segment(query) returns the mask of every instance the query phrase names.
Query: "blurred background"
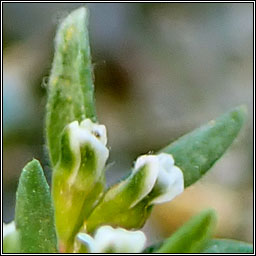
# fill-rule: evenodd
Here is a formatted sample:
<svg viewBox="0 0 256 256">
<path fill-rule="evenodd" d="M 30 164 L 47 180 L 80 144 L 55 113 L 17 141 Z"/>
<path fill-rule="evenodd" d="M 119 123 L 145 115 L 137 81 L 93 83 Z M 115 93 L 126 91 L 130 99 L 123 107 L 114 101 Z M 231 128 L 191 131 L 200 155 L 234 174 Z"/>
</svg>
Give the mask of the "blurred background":
<svg viewBox="0 0 256 256">
<path fill-rule="evenodd" d="M 248 108 L 248 121 L 236 140 L 224 156 L 201 181 L 189 188 L 172 202 L 157 206 L 143 229 L 147 233 L 149 245 L 168 236 L 193 215 L 205 208 L 215 208 L 218 214 L 218 225 L 215 236 L 233 238 L 252 242 L 253 236 L 253 3 L 89 3 L 90 19 L 89 30 L 90 34 L 95 78 L 97 110 L 100 122 L 107 125 L 110 151 L 109 168 L 107 172 L 107 183 L 112 184 L 130 171 L 132 165 L 138 155 L 157 150 L 184 134 L 240 104 L 246 104 Z M 53 40 L 57 24 L 69 11 L 83 5 L 74 3 L 3 3 L 3 144 L 3 218 L 6 223 L 14 218 L 15 194 L 19 175 L 24 165 L 34 157 L 41 161 L 49 182 L 51 173 L 44 144 L 44 122 L 47 82 L 53 57 Z"/>
</svg>

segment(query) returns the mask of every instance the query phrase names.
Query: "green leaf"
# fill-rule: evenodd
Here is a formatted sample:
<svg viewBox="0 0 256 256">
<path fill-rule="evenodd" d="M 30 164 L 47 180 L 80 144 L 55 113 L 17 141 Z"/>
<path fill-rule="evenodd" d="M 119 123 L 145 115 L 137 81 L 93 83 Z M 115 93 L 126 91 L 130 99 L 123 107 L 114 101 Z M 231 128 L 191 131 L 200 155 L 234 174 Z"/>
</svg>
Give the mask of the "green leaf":
<svg viewBox="0 0 256 256">
<path fill-rule="evenodd" d="M 207 247 L 201 252 L 204 253 L 219 253 L 217 254 L 224 253 L 253 253 L 253 245 L 245 242 L 228 239 L 212 239 L 207 243 L 205 247 Z M 144 249 L 143 253 L 153 253 L 157 251 L 162 245 L 164 241 L 162 241 L 148 247 Z"/>
<path fill-rule="evenodd" d="M 248 243 L 234 240 L 226 239 L 213 239 L 207 244 L 207 248 L 202 252 L 207 253 L 253 253 L 253 245 Z"/>
<path fill-rule="evenodd" d="M 245 120 L 246 114 L 246 106 L 239 106 L 215 120 L 210 121 L 209 123 L 187 134 L 160 151 L 163 152 L 172 154 L 175 160 L 175 164 L 183 170 L 184 178 L 184 183 L 185 187 L 189 186 L 202 177 L 223 154 L 235 139 Z"/>
<path fill-rule="evenodd" d="M 131 209 L 117 205 L 113 203 L 109 204 L 104 204 L 106 203 L 99 204 L 99 207 L 96 207 L 95 211 L 93 211 L 86 222 L 86 228 L 87 232 L 92 233 L 99 227 L 103 225 L 110 225 L 114 227 L 121 227 L 129 230 L 132 229 L 137 229 L 142 227 L 145 223 L 150 214 L 152 209 L 152 205 L 148 205 L 147 200 L 143 200 Z"/>
<path fill-rule="evenodd" d="M 52 253 L 57 252 L 57 241 L 54 224 L 54 212 L 49 188 L 39 161 L 34 159 L 25 166 L 21 174 L 19 181 L 16 197 L 15 219 L 16 227 L 19 233 L 20 240 L 21 253 Z"/>
<path fill-rule="evenodd" d="M 59 158 L 60 150 L 60 135 L 65 126 L 75 120 L 79 121 L 79 122 L 86 118 L 90 118 L 92 121 L 96 121 L 96 117 L 94 99 L 94 92 L 93 77 L 90 50 L 87 26 L 88 26 L 88 12 L 86 8 L 82 7 L 70 13 L 61 23 L 58 29 L 55 41 L 55 54 L 48 87 L 48 96 L 46 120 L 46 134 L 48 147 L 51 161 L 54 168 Z"/>
<path fill-rule="evenodd" d="M 132 204 L 145 193 L 145 187 L 147 190 L 148 182 L 151 178 L 151 170 L 147 166 L 143 166 L 140 170 L 136 172 L 131 174 L 128 178 L 113 186 L 106 192 L 86 222 L 86 227 L 87 231 L 91 233 L 98 227 L 102 225 L 108 225 L 122 227 L 128 229 L 137 228 L 142 226 L 147 218 L 152 207 L 148 205 L 148 197 L 144 195 L 146 198 L 139 200 L 139 202 L 134 205 Z"/>
<path fill-rule="evenodd" d="M 207 210 L 202 212 L 198 215 L 194 217 L 186 223 L 168 239 L 164 241 L 162 246 L 155 253 L 199 253 L 204 247 L 210 237 L 212 236 L 214 227 L 216 222 L 216 216 L 214 210 Z"/>
</svg>

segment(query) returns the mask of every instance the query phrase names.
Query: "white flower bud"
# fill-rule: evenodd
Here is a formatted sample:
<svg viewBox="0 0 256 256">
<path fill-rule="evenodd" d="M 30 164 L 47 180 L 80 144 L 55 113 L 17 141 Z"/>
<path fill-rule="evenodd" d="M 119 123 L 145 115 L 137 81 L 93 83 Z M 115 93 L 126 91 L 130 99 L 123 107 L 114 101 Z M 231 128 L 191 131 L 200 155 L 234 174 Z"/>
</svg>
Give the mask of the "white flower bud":
<svg viewBox="0 0 256 256">
<path fill-rule="evenodd" d="M 87 234 L 83 233 L 79 233 L 77 237 L 79 241 L 83 243 L 87 247 L 91 253 L 138 253 L 142 251 L 144 247 L 146 242 L 146 238 L 143 232 L 139 231 L 129 231 L 125 229 L 121 228 L 115 228 L 115 229 L 110 226 L 101 226 L 96 232 L 94 238 Z"/>
<path fill-rule="evenodd" d="M 135 205 L 143 198 L 148 194 L 153 191 L 155 191 L 154 196 L 150 204 L 157 204 L 166 202 L 171 200 L 184 191 L 184 180 L 182 171 L 178 167 L 174 165 L 174 160 L 171 154 L 162 153 L 157 155 L 145 155 L 141 156 L 137 159 L 133 173 L 137 172 L 145 165 L 149 170 L 148 172 L 149 176 L 146 183 L 144 185 L 144 189 L 140 196 L 135 200 L 131 206 L 132 207 Z"/>
<path fill-rule="evenodd" d="M 74 121 L 65 127 L 61 135 L 60 146 L 61 149 L 60 158 L 53 173 L 52 186 L 52 193 L 54 200 L 56 228 L 58 232 L 59 241 L 64 244 L 73 239 L 75 235 L 79 230 L 83 223 L 90 214 L 97 202 L 104 188 L 104 175 L 105 165 L 109 154 L 109 150 L 106 146 L 107 141 L 106 130 L 105 126 L 94 123 L 89 119 L 85 119 L 79 125 L 78 121 Z"/>
<path fill-rule="evenodd" d="M 68 126 L 70 133 L 70 140 L 71 148 L 74 153 L 78 158 L 77 165 L 74 172 L 72 173 L 71 182 L 75 179 L 81 161 L 80 156 L 80 148 L 84 145 L 89 145 L 96 155 L 97 163 L 96 161 L 95 179 L 98 179 L 105 165 L 107 159 L 109 155 L 109 151 L 106 146 L 107 142 L 106 130 L 105 126 L 94 123 L 89 119 L 85 119 L 79 125 L 78 121 L 71 122 Z"/>
<path fill-rule="evenodd" d="M 149 213 L 152 205 L 166 202 L 171 200 L 184 191 L 184 180 L 182 171 L 178 167 L 174 165 L 174 159 L 170 154 L 162 153 L 157 155 L 144 155 L 139 157 L 136 162 L 133 171 L 128 177 L 112 187 L 107 191 L 101 201 L 95 208 L 89 217 L 86 224 L 87 231 L 92 232 L 101 225 L 112 225 L 124 227 L 130 229 L 140 227 L 144 224 Z"/>
<path fill-rule="evenodd" d="M 171 154 L 162 153 L 157 156 L 159 160 L 160 169 L 159 170 L 158 177 L 156 182 L 155 187 L 159 187 L 160 191 L 161 189 L 161 194 L 152 201 L 153 204 L 157 204 L 162 203 L 169 201 L 170 201 L 180 194 L 184 191 L 184 180 L 183 173 L 180 168 L 174 165 L 174 160 Z"/>
</svg>

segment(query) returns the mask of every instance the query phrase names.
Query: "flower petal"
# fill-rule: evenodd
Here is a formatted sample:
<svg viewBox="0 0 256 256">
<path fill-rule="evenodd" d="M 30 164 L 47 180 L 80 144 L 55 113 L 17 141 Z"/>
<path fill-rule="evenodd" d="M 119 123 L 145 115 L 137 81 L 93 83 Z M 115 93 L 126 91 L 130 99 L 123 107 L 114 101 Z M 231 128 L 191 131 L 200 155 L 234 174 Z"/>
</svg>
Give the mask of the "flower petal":
<svg viewBox="0 0 256 256">
<path fill-rule="evenodd" d="M 77 237 L 79 241 L 88 246 L 91 253 L 138 253 L 142 251 L 144 247 L 146 242 L 146 238 L 143 232 L 139 231 L 129 231 L 122 228 L 113 228 L 110 226 L 101 226 L 96 232 L 94 238 L 93 238 L 87 234 L 79 233 Z"/>
</svg>

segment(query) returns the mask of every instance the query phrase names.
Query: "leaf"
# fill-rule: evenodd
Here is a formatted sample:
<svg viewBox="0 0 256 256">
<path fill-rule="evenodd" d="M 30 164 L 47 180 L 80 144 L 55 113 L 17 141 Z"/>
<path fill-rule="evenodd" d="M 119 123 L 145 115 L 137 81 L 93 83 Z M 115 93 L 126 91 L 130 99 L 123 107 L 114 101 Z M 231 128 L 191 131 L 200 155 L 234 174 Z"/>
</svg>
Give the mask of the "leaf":
<svg viewBox="0 0 256 256">
<path fill-rule="evenodd" d="M 212 239 L 207 243 L 205 247 L 207 247 L 201 252 L 204 253 L 219 253 L 217 254 L 224 253 L 253 253 L 253 245 L 245 242 L 228 239 Z M 164 241 L 162 241 L 148 247 L 142 252 L 146 254 L 149 253 L 153 253 L 162 246 L 163 242 Z"/>
<path fill-rule="evenodd" d="M 162 246 L 155 253 L 199 253 L 204 247 L 209 238 L 212 236 L 213 231 L 216 221 L 216 216 L 214 210 L 207 210 L 202 212 L 198 215 L 194 217 L 186 223 L 168 239 L 164 241 Z"/>
<path fill-rule="evenodd" d="M 228 239 L 213 239 L 207 244 L 207 248 L 202 252 L 207 253 L 253 253 L 253 245 L 248 243 L 234 240 Z"/>
<path fill-rule="evenodd" d="M 115 227 L 121 227 L 129 230 L 141 228 L 145 223 L 150 214 L 152 209 L 152 205 L 149 206 L 147 200 L 143 200 L 132 208 L 128 209 L 122 205 L 114 204 L 111 203 L 106 205 L 103 201 L 103 204 L 99 203 L 86 222 L 86 228 L 87 232 L 92 233 L 99 227 L 103 225 L 109 225 Z"/>
<path fill-rule="evenodd" d="M 183 170 L 184 178 L 184 183 L 185 187 L 189 186 L 202 177 L 223 154 L 235 139 L 245 120 L 246 114 L 246 106 L 239 106 L 215 120 L 211 121 L 207 124 L 185 135 L 160 151 L 163 152 L 172 154 L 175 160 L 175 164 Z"/>
<path fill-rule="evenodd" d="M 54 224 L 54 212 L 49 188 L 39 161 L 34 159 L 25 166 L 21 174 L 19 181 L 16 197 L 15 219 L 16 227 L 19 233 L 20 240 L 21 253 L 52 253 L 57 252 L 57 241 Z"/>
<path fill-rule="evenodd" d="M 133 173 L 124 180 L 108 189 L 100 201 L 91 214 L 86 222 L 86 228 L 89 233 L 91 233 L 100 226 L 105 225 L 109 225 L 117 227 L 122 227 L 127 229 L 138 228 L 142 226 L 147 218 L 152 207 L 148 205 L 148 199 L 147 195 L 144 195 L 149 186 L 148 182 L 152 180 L 151 175 L 154 170 L 152 170 L 146 166 L 144 166 L 138 171 Z M 140 198 L 142 193 L 145 198 Z M 138 202 L 134 205 L 134 201 L 138 200 Z"/>
<path fill-rule="evenodd" d="M 90 118 L 92 121 L 96 121 L 96 117 L 94 99 L 94 92 L 93 77 L 90 50 L 87 26 L 88 26 L 88 12 L 86 8 L 82 7 L 70 13 L 60 24 L 55 40 L 55 52 L 54 59 L 49 81 L 48 90 L 48 96 L 46 120 L 46 134 L 48 147 L 51 161 L 54 168 L 59 158 L 60 150 L 60 135 L 65 126 L 75 120 L 79 121 L 79 122 L 86 118 Z"/>
</svg>

